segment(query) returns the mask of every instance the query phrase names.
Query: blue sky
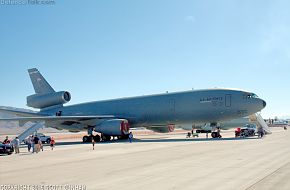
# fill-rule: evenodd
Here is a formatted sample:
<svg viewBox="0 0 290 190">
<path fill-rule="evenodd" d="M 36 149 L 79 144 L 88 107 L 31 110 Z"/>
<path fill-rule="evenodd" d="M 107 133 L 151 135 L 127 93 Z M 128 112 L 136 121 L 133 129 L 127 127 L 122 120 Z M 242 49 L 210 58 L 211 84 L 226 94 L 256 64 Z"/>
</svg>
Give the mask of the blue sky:
<svg viewBox="0 0 290 190">
<path fill-rule="evenodd" d="M 252 91 L 267 101 L 267 108 L 262 111 L 263 117 L 290 115 L 290 76 L 290 1 L 253 0 L 242 0 L 238 1 L 230 0 L 187 1 L 167 0 L 125 1 L 109 0 L 103 1 L 89 0 L 85 1 L 75 0 L 55 0 L 55 5 L 0 5 L 0 60 L 1 68 L 0 73 L 1 79 L 0 105 L 19 107 L 26 107 L 26 96 L 33 94 L 33 89 L 26 70 L 36 66 L 44 75 L 56 90 L 69 90 L 72 94 L 72 100 L 70 104 L 103 99 L 186 90 L 219 87 L 239 88 Z"/>
</svg>

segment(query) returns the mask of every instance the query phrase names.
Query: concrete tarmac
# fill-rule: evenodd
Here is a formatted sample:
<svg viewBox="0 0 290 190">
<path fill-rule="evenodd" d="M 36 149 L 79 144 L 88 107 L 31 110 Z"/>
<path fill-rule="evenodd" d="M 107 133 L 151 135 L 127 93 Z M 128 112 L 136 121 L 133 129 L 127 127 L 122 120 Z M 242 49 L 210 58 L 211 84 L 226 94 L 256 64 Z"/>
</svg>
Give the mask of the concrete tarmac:
<svg viewBox="0 0 290 190">
<path fill-rule="evenodd" d="M 67 185 L 82 185 L 90 190 L 107 189 L 139 189 L 205 189 L 227 189 L 232 190 L 259 189 L 263 190 L 268 189 L 290 189 L 290 130 L 285 131 L 280 128 L 272 129 L 273 133 L 262 139 L 253 138 L 243 139 L 233 139 L 233 131 L 222 134 L 224 139 L 215 140 L 202 138 L 186 139 L 184 134 L 150 135 L 137 136 L 132 145 L 126 141 L 96 144 L 94 152 L 91 144 L 83 144 L 79 142 L 60 142 L 52 152 L 47 145 L 44 151 L 37 154 L 27 153 L 26 148 L 22 148 L 20 155 L 0 156 L 0 185 L 7 185 L 44 185 L 59 186 L 59 189 L 69 189 Z"/>
</svg>

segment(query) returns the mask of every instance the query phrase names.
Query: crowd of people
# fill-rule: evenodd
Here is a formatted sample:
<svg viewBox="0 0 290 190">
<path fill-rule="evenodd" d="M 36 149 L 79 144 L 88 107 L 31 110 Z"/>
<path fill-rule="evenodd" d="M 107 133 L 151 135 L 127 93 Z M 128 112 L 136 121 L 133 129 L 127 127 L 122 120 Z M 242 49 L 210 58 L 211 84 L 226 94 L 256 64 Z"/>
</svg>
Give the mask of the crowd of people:
<svg viewBox="0 0 290 190">
<path fill-rule="evenodd" d="M 38 153 L 42 151 L 44 151 L 43 144 L 43 143 L 40 138 L 36 135 L 32 135 L 28 137 L 25 142 L 27 144 L 27 148 L 28 152 L 35 153 L 37 154 Z M 20 153 L 20 145 L 21 143 L 18 137 L 16 137 L 13 141 L 9 140 L 9 138 L 7 135 L 5 139 L 3 142 L 3 144 L 12 144 L 16 155 Z M 51 150 L 55 150 L 54 149 L 56 143 L 54 138 L 52 136 L 51 139 L 49 143 Z M 128 139 L 131 144 L 133 140 L 133 134 L 131 131 L 128 136 Z M 95 150 L 95 143 L 96 143 L 92 137 L 92 140 L 93 150 Z"/>
<path fill-rule="evenodd" d="M 36 135 L 31 135 L 26 139 L 27 149 L 28 147 L 28 152 L 37 153 L 44 151 L 43 146 L 43 144 L 40 138 Z M 3 142 L 3 144 L 12 144 L 16 155 L 20 153 L 20 145 L 21 143 L 18 137 L 16 137 L 13 141 L 9 140 L 9 138 L 7 135 L 5 139 Z M 52 137 L 49 144 L 50 144 L 51 150 L 53 150 L 55 146 L 55 141 L 53 137 Z"/>
</svg>

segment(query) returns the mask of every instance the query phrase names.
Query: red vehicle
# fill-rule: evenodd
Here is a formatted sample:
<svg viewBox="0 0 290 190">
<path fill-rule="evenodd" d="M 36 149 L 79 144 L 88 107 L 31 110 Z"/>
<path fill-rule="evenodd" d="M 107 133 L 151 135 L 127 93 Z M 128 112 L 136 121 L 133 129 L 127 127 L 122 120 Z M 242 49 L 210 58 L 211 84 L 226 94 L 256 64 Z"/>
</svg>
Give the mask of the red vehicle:
<svg viewBox="0 0 290 190">
<path fill-rule="evenodd" d="M 255 136 L 256 130 L 254 128 L 250 127 L 246 127 L 244 128 L 237 128 L 235 132 L 235 136 L 236 138 L 239 137 L 246 137 Z"/>
</svg>

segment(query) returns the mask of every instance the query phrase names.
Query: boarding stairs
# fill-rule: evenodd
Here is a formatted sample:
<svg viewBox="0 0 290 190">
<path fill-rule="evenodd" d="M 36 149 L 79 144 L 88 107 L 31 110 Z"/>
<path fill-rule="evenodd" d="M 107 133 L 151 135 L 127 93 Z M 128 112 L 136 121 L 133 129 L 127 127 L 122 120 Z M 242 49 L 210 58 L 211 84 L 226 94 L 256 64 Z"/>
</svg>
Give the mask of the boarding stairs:
<svg viewBox="0 0 290 190">
<path fill-rule="evenodd" d="M 26 130 L 21 134 L 18 136 L 19 141 L 22 142 L 26 138 L 31 135 L 35 133 L 41 128 L 43 128 L 44 124 L 44 122 L 39 122 L 34 124 Z"/>
<path fill-rule="evenodd" d="M 250 116 L 250 121 L 256 123 L 256 124 L 258 128 L 262 128 L 265 132 L 266 134 L 270 134 L 272 133 L 269 128 L 269 127 L 262 117 L 259 113 L 257 113 Z"/>
</svg>

